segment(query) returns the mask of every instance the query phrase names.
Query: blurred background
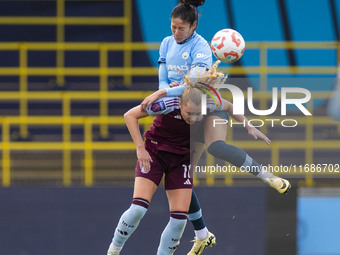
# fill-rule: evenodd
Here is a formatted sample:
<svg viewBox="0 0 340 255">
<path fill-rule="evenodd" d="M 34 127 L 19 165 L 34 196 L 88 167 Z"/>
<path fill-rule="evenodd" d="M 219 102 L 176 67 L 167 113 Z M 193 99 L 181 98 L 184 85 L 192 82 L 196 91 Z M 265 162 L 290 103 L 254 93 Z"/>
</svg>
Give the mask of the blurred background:
<svg viewBox="0 0 340 255">
<path fill-rule="evenodd" d="M 170 14 L 177 0 L 44 0 L 8 1 L 0 0 L 0 254 L 7 255 L 71 254 L 94 255 L 105 254 L 118 219 L 131 202 L 136 157 L 134 145 L 126 128 L 122 115 L 158 88 L 157 67 L 158 49 L 163 37 L 170 35 Z M 291 181 L 293 188 L 286 197 L 278 194 L 247 174 L 195 174 L 196 188 L 209 230 L 216 234 L 218 245 L 203 254 L 302 255 L 340 255 L 339 235 L 340 231 L 340 123 L 327 117 L 327 104 L 339 80 L 340 44 L 340 0 L 236 0 L 208 0 L 200 9 L 201 15 L 197 31 L 209 42 L 217 31 L 224 28 L 233 28 L 241 33 L 246 42 L 246 50 L 241 60 L 233 64 L 221 64 L 220 70 L 229 74 L 228 83 L 238 85 L 241 89 L 254 88 L 254 106 L 258 109 L 269 109 L 272 104 L 272 87 L 300 87 L 312 91 L 312 98 L 305 106 L 313 115 L 308 118 L 292 106 L 285 118 L 297 120 L 298 127 L 288 128 L 265 121 L 260 129 L 272 139 L 271 146 L 250 139 L 241 127 L 229 128 L 227 141 L 243 149 L 261 164 L 303 166 L 294 172 L 277 173 Z M 147 214 L 139 228 L 127 243 L 122 254 L 154 254 L 162 231 L 169 218 L 166 198 L 163 190 L 159 189 Z M 189 222 L 176 254 L 185 254 L 190 250 L 193 230 Z M 201 162 L 206 165 L 225 164 L 204 153 Z M 141 132 L 145 132 L 153 121 L 151 117 L 140 121 Z M 269 118 L 282 120 L 279 109 Z M 251 115 L 248 110 L 246 116 L 250 119 L 269 119 Z M 311 168 L 311 164 L 321 165 L 322 171 Z M 224 96 L 231 100 L 231 94 L 225 91 Z"/>
</svg>

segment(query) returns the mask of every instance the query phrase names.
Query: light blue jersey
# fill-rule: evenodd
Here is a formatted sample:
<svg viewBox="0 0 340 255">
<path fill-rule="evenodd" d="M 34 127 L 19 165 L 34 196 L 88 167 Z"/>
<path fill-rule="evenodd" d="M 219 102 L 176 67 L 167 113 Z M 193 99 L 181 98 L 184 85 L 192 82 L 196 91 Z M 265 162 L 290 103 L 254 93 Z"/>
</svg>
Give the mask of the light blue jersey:
<svg viewBox="0 0 340 255">
<path fill-rule="evenodd" d="M 160 56 L 158 61 L 160 65 L 159 74 L 159 89 L 166 89 L 168 96 L 180 96 L 184 90 L 184 86 L 180 86 L 175 88 L 169 88 L 169 84 L 175 81 L 181 83 L 183 79 L 182 74 L 177 70 L 180 69 L 183 73 L 187 74 L 189 70 L 195 67 L 202 68 L 206 68 L 210 69 L 212 64 L 212 55 L 210 47 L 206 40 L 201 36 L 194 32 L 192 36 L 183 43 L 177 43 L 173 36 L 168 36 L 162 41 L 159 52 Z"/>
</svg>

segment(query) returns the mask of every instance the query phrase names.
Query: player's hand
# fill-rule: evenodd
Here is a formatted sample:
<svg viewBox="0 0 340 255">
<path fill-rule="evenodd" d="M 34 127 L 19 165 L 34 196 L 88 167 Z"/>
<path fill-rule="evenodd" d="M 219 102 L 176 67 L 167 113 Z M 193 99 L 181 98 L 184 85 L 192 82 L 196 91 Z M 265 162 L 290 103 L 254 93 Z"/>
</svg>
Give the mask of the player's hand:
<svg viewBox="0 0 340 255">
<path fill-rule="evenodd" d="M 150 167 L 152 160 L 149 154 L 145 148 L 144 146 L 142 147 L 137 147 L 137 156 L 140 168 L 142 169 L 143 168 L 145 172 L 149 172 L 150 171 Z"/>
<path fill-rule="evenodd" d="M 258 139 L 259 138 L 265 141 L 268 146 L 271 142 L 271 140 L 264 134 L 259 130 L 254 127 L 250 127 L 246 129 L 248 129 L 248 134 L 254 138 L 254 139 Z"/>
<path fill-rule="evenodd" d="M 169 84 L 169 85 L 172 89 L 172 87 L 176 87 L 180 85 L 177 81 L 175 81 Z"/>
<path fill-rule="evenodd" d="M 147 111 L 145 110 L 149 109 L 152 104 L 153 103 L 157 100 L 158 100 L 160 96 L 156 93 L 156 92 L 152 94 L 145 98 L 141 104 L 141 110 L 143 111 Z"/>
<path fill-rule="evenodd" d="M 166 96 L 166 91 L 164 88 L 163 90 L 159 90 L 157 91 L 145 98 L 141 104 L 141 111 L 143 112 L 147 110 L 145 109 L 149 109 L 152 104 L 153 103 L 161 97 L 164 96 Z"/>
</svg>

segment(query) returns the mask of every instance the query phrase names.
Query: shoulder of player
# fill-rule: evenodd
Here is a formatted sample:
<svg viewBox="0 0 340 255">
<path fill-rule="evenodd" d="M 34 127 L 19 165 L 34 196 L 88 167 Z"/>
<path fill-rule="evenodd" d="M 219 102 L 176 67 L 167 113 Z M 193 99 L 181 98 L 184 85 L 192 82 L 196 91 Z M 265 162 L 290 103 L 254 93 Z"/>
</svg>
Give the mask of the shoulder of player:
<svg viewBox="0 0 340 255">
<path fill-rule="evenodd" d="M 194 43 L 197 44 L 201 44 L 208 45 L 208 43 L 206 39 L 202 36 L 200 34 L 196 34 L 196 35 L 194 39 Z"/>
<path fill-rule="evenodd" d="M 162 40 L 161 44 L 167 44 L 172 40 L 174 40 L 174 36 L 172 35 L 166 37 Z"/>
<path fill-rule="evenodd" d="M 199 38 L 195 39 L 192 43 L 191 50 L 192 52 L 197 51 L 210 51 L 210 47 L 208 43 L 202 36 L 197 35 L 197 37 L 199 36 Z"/>
<path fill-rule="evenodd" d="M 177 108 L 179 104 L 179 98 L 177 97 L 164 97 L 160 99 L 164 102 L 164 103 L 167 108 L 173 107 Z"/>
</svg>

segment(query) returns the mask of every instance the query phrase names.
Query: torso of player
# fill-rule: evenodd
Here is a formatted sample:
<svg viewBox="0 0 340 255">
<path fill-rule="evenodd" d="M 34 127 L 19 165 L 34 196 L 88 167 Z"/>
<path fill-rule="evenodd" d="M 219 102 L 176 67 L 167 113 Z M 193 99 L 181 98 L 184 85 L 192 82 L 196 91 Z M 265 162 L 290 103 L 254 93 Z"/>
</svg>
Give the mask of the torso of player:
<svg viewBox="0 0 340 255">
<path fill-rule="evenodd" d="M 202 66 L 211 67 L 211 53 L 210 48 L 206 40 L 195 32 L 187 41 L 181 44 L 177 43 L 172 36 L 167 37 L 163 42 L 165 49 L 165 62 L 167 66 L 168 78 L 171 82 L 175 81 L 180 82 L 183 78 L 182 74 L 178 70 L 178 69 L 187 74 L 191 67 L 195 64 Z"/>
<path fill-rule="evenodd" d="M 187 74 L 190 69 L 192 61 L 192 57 L 190 55 L 190 45 L 184 45 L 175 43 L 170 45 L 169 44 L 169 49 L 166 58 L 168 77 L 170 81 L 181 81 L 183 77 L 178 70 L 178 69 L 182 71 L 183 73 Z"/>
<path fill-rule="evenodd" d="M 143 134 L 146 138 L 146 146 L 156 151 L 160 150 L 178 154 L 185 154 L 190 152 L 190 126 L 183 120 L 179 109 L 176 109 L 171 112 L 165 115 L 161 114 L 156 116 L 150 129 Z"/>
<path fill-rule="evenodd" d="M 183 120 L 179 106 L 179 97 L 164 97 L 155 101 L 147 110 L 149 115 L 156 115 L 156 116 L 151 127 L 144 135 L 146 139 L 145 146 L 156 151 L 160 150 L 180 154 L 185 154 L 190 152 L 190 125 Z M 216 106 L 212 100 L 208 100 L 207 107 L 208 112 L 219 111 L 223 110 L 223 105 Z M 198 120 L 202 124 L 204 120 Z"/>
</svg>

